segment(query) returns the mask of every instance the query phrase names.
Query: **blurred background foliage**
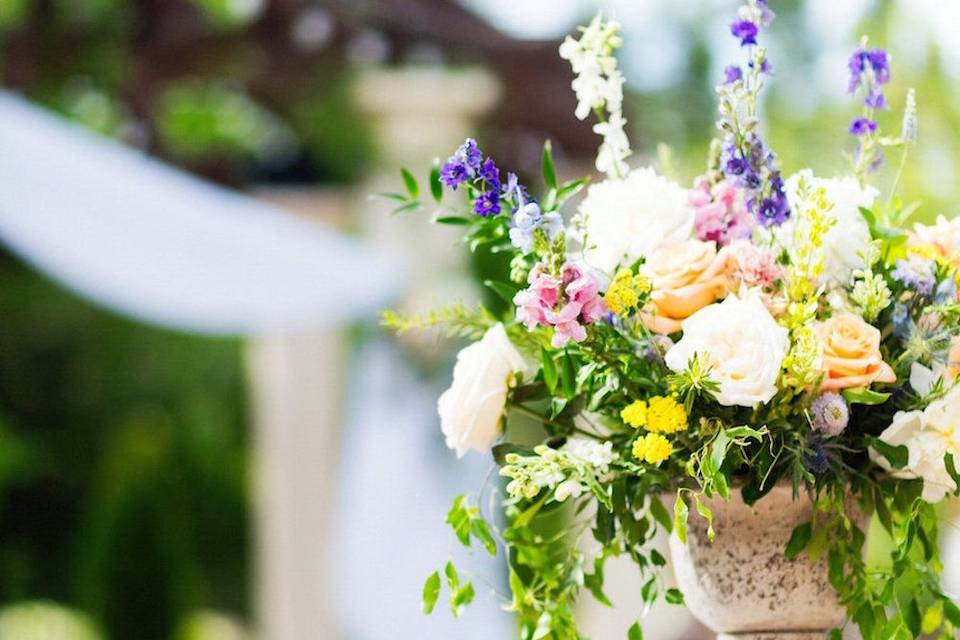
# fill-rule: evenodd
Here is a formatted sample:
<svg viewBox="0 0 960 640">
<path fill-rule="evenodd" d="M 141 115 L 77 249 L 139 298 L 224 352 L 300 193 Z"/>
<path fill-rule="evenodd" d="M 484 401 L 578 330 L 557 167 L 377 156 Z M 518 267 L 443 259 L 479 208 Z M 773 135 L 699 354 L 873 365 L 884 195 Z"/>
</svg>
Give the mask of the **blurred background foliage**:
<svg viewBox="0 0 960 640">
<path fill-rule="evenodd" d="M 0 604 L 31 602 L 0 610 L 0 638 L 60 640 L 48 631 L 27 631 L 40 618 L 69 633 L 61 640 L 242 638 L 240 620 L 250 617 L 250 550 L 249 444 L 242 343 L 172 334 L 113 317 L 65 293 L 10 255 L 2 254 L 0 269 Z M 351 97 L 352 80 L 369 64 L 483 62 L 506 78 L 516 60 L 468 40 L 477 20 L 451 0 L 384 0 L 349 3 L 336 0 L 0 0 L 0 71 L 3 83 L 104 135 L 114 136 L 207 177 L 238 186 L 267 182 L 345 187 L 357 182 L 377 164 L 373 130 Z M 846 126 L 857 107 L 844 93 L 846 56 L 862 31 L 892 50 L 896 67 L 889 96 L 895 107 L 881 121 L 895 135 L 906 88 L 916 86 L 921 114 L 920 143 L 903 179 L 905 199 L 924 199 L 923 217 L 954 213 L 960 120 L 957 77 L 943 29 L 916 9 L 928 5 L 957 25 L 958 11 L 924 0 L 772 1 L 780 17 L 770 38 L 776 74 L 766 101 L 768 135 L 786 173 L 810 164 L 826 175 L 842 169 Z M 723 67 L 737 55 L 725 31 L 734 0 L 615 2 L 463 1 L 514 38 L 542 37 L 549 56 L 564 33 L 602 4 L 623 20 L 628 45 L 622 53 L 631 88 L 628 115 L 637 154 L 653 159 L 659 142 L 670 144 L 672 173 L 686 183 L 701 171 L 715 116 L 713 87 Z M 563 139 L 574 124 L 571 107 L 562 125 L 541 124 L 521 132 L 497 115 L 522 112 L 530 94 L 507 90 L 503 107 L 483 128 L 483 140 L 538 140 L 515 168 L 535 176 L 539 139 Z M 426 48 L 430 35 L 399 23 L 408 6 L 437 6 L 437 13 L 466 21 Z M 572 144 L 556 146 L 563 167 L 588 166 L 590 159 Z M 480 260 L 481 269 L 504 270 L 495 260 Z M 564 93 L 569 76 L 550 79 Z M 395 53 L 406 38 L 408 55 Z"/>
</svg>

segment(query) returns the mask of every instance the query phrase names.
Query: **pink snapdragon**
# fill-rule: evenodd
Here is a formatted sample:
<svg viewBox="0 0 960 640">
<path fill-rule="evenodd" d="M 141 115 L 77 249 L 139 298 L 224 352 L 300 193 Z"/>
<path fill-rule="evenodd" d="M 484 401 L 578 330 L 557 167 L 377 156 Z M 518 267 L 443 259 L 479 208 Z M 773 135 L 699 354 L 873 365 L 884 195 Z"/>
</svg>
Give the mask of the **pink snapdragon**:
<svg viewBox="0 0 960 640">
<path fill-rule="evenodd" d="M 569 341 L 580 342 L 586 338 L 585 326 L 596 322 L 607 311 L 605 303 L 599 294 L 599 283 L 595 277 L 572 264 L 566 264 L 562 267 L 560 279 L 545 272 L 542 265 L 538 265 L 531 271 L 528 280 L 531 286 L 517 293 L 513 300 L 517 307 L 517 319 L 529 329 L 539 326 L 552 326 L 555 330 L 551 343 L 556 349 L 565 346 Z"/>
<path fill-rule="evenodd" d="M 694 224 L 698 239 L 705 241 L 714 241 L 719 246 L 724 246 L 736 240 L 750 237 L 756 221 L 750 214 L 740 191 L 730 182 L 723 180 L 712 187 L 706 178 L 701 177 L 696 180 L 694 188 L 688 193 L 688 202 L 695 212 Z"/>
</svg>

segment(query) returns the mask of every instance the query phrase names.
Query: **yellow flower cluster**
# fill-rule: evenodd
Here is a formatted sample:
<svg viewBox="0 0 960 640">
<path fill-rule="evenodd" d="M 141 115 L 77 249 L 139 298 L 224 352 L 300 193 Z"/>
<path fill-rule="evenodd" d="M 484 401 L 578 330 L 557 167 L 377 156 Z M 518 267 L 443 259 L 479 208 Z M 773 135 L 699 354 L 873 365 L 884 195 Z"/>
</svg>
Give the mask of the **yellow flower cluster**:
<svg viewBox="0 0 960 640">
<path fill-rule="evenodd" d="M 656 433 L 649 433 L 638 438 L 633 445 L 633 453 L 634 457 L 649 464 L 657 464 L 667 459 L 672 453 L 673 449 L 671 444 L 663 435 Z"/>
<path fill-rule="evenodd" d="M 822 250 L 824 236 L 836 223 L 836 218 L 828 214 L 834 205 L 827 199 L 825 189 L 821 186 L 809 194 L 807 185 L 801 182 L 798 190 L 805 196 L 804 205 L 801 209 L 805 224 L 797 225 L 796 236 L 796 249 L 787 272 L 787 293 L 789 304 L 783 324 L 792 331 L 813 320 L 817 306 L 817 283 L 823 271 L 825 259 Z"/>
<path fill-rule="evenodd" d="M 633 275 L 630 269 L 623 268 L 617 272 L 604 295 L 604 300 L 608 308 L 616 315 L 621 316 L 626 315 L 638 306 L 641 296 L 648 294 L 652 288 L 650 280 L 642 274 Z"/>
<path fill-rule="evenodd" d="M 639 399 L 621 411 L 621 419 L 627 424 L 635 428 L 644 428 L 648 431 L 656 433 L 673 433 L 688 428 L 687 415 L 683 406 L 670 396 L 657 396 L 650 398 L 649 403 Z"/>
</svg>

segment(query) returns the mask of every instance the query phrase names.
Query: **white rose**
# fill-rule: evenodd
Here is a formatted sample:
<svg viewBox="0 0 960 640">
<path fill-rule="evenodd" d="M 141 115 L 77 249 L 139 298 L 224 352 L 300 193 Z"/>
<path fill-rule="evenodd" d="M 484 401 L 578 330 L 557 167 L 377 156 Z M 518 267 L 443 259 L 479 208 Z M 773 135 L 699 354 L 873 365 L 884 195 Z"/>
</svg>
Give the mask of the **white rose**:
<svg viewBox="0 0 960 640">
<path fill-rule="evenodd" d="M 500 434 L 500 419 L 503 413 L 510 380 L 514 373 L 525 369 L 525 361 L 509 340 L 501 323 L 489 328 L 481 340 L 461 350 L 457 357 L 451 387 L 441 395 L 438 401 L 438 410 L 441 420 L 441 429 L 446 438 L 447 446 L 456 450 L 457 456 L 461 457 L 471 448 L 481 452 L 488 449 Z"/>
<path fill-rule="evenodd" d="M 624 180 L 607 180 L 591 186 L 579 209 L 586 220 L 587 244 L 586 259 L 590 265 L 609 274 L 618 264 L 627 265 L 646 255 L 662 243 L 685 240 L 691 237 L 694 214 L 688 205 L 686 191 L 677 184 L 659 175 L 651 168 L 634 169 Z"/>
<path fill-rule="evenodd" d="M 926 501 L 932 503 L 938 502 L 957 488 L 945 465 L 945 455 L 951 452 L 955 460 L 960 461 L 960 387 L 954 387 L 945 397 L 932 403 L 923 411 L 897 412 L 892 423 L 878 438 L 893 446 L 906 446 L 909 452 L 907 465 L 901 469 L 894 469 L 883 456 L 871 449 L 870 454 L 873 461 L 896 477 L 905 478 L 922 478 L 924 483 L 922 497 Z"/>
<path fill-rule="evenodd" d="M 666 353 L 665 360 L 667 366 L 674 371 L 683 371 L 695 354 L 705 354 L 711 367 L 710 378 L 719 383 L 720 391 L 714 395 L 721 405 L 752 406 L 770 401 L 777 391 L 776 383 L 780 374 L 782 362 L 789 348 L 788 331 L 777 324 L 757 294 L 749 294 L 742 298 L 732 295 L 723 302 L 705 307 L 682 322 L 683 338 Z"/>
<path fill-rule="evenodd" d="M 827 199 L 833 206 L 827 214 L 836 220 L 836 224 L 824 235 L 823 251 L 825 256 L 824 277 L 831 284 L 845 286 L 850 283 L 852 272 L 863 267 L 864 262 L 861 256 L 867 249 L 871 239 L 868 226 L 860 211 L 860 207 L 870 208 L 879 192 L 872 187 L 861 187 L 854 177 L 826 179 L 814 177 L 810 169 L 804 169 L 788 178 L 785 186 L 792 213 L 791 218 L 775 231 L 777 237 L 788 250 L 792 250 L 796 242 L 795 233 L 799 213 L 805 205 L 797 192 L 801 176 L 811 191 L 821 187 L 825 189 Z"/>
</svg>

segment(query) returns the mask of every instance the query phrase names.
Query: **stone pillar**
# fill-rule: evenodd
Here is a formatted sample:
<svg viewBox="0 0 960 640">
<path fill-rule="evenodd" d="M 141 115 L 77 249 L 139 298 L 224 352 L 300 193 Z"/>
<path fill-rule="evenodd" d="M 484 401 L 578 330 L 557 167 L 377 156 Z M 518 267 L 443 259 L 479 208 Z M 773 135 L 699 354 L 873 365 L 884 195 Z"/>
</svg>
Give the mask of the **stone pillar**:
<svg viewBox="0 0 960 640">
<path fill-rule="evenodd" d="M 337 638 L 336 619 L 329 605 L 327 565 L 330 551 L 330 510 L 338 489 L 336 479 L 340 434 L 341 383 L 346 360 L 343 331 L 339 327 L 284 335 L 263 336 L 249 339 L 247 352 L 254 431 L 255 568 L 255 593 L 259 638 L 266 640 L 310 640 L 314 638 Z M 264 190 L 257 194 L 272 204 L 331 226 L 344 226 L 353 202 L 344 194 L 314 190 L 283 190 Z"/>
<path fill-rule="evenodd" d="M 339 491 L 347 490 L 337 485 L 341 436 L 343 387 L 349 364 L 343 328 L 255 338 L 249 341 L 248 358 L 255 429 L 256 583 L 259 636 L 264 640 L 334 640 L 343 637 L 329 594 L 338 581 L 329 574 L 332 549 L 331 513 Z M 463 248 L 456 245 L 457 231 L 419 220 L 389 216 L 389 204 L 371 201 L 368 196 L 378 191 L 397 191 L 401 183 L 399 166 L 415 170 L 428 197 L 427 172 L 435 155 L 448 153 L 474 132 L 473 120 L 491 107 L 498 94 L 496 81 L 480 70 L 447 71 L 436 67 L 392 70 L 368 70 L 358 79 L 356 97 L 361 107 L 372 115 L 380 155 L 377 170 L 353 195 L 291 190 L 264 191 L 260 195 L 277 206 L 339 226 L 359 227 L 368 240 L 394 255 L 406 256 L 415 293 L 438 282 L 447 282 L 462 272 Z M 420 307 L 435 306 L 432 300 Z"/>
</svg>

